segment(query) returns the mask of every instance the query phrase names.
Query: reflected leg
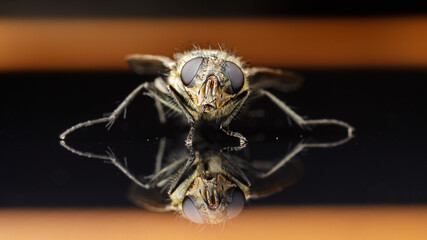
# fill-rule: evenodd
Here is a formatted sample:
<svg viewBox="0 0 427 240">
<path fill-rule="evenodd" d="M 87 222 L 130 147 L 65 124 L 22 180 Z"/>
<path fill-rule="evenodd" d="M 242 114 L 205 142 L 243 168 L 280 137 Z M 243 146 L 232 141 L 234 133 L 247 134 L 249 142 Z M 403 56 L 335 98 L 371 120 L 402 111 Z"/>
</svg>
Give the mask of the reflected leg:
<svg viewBox="0 0 427 240">
<path fill-rule="evenodd" d="M 190 150 L 190 154 L 186 161 L 185 165 L 181 168 L 179 173 L 178 175 L 173 181 L 168 191 L 168 194 L 170 194 L 177 188 L 178 184 L 179 183 L 180 183 L 182 178 L 189 168 L 192 165 L 196 158 L 194 150 L 191 147 Z"/>
<path fill-rule="evenodd" d="M 145 184 L 138 180 L 138 178 L 133 175 L 127 168 L 128 167 L 123 166 L 121 162 L 119 161 L 110 148 L 108 148 L 108 150 L 106 153 L 108 154 L 109 158 L 110 161 L 119 169 L 130 179 L 139 186 L 143 188 L 147 189 L 151 188 L 149 184 Z"/>
<path fill-rule="evenodd" d="M 162 162 L 164 154 L 166 143 L 166 138 L 164 137 L 162 137 L 159 142 L 159 146 L 158 151 L 156 157 L 155 170 L 155 174 L 156 174 L 161 170 Z"/>
<path fill-rule="evenodd" d="M 147 189 L 151 188 L 149 184 L 145 184 L 140 181 L 120 162 L 110 148 L 108 148 L 107 155 L 94 154 L 89 152 L 83 152 L 75 149 L 69 146 L 64 142 L 66 141 L 61 140 L 60 142 L 61 146 L 62 146 L 71 152 L 77 155 L 86 157 L 91 158 L 101 159 L 109 161 L 113 164 L 119 169 L 129 178 L 139 186 L 143 188 Z"/>
<path fill-rule="evenodd" d="M 354 137 L 350 135 L 345 138 L 337 141 L 332 142 L 314 143 L 300 143 L 295 146 L 290 152 L 286 154 L 284 158 L 281 160 L 267 172 L 259 175 L 260 178 L 265 178 L 271 175 L 282 167 L 288 162 L 293 159 L 296 155 L 306 148 L 320 148 L 335 147 L 343 144 L 347 142 Z"/>
</svg>

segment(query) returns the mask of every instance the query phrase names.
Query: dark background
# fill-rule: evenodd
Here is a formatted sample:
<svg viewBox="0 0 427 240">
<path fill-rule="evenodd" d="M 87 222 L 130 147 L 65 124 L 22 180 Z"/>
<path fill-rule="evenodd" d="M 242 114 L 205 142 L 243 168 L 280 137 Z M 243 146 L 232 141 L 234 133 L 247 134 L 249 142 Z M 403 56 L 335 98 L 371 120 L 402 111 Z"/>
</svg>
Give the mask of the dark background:
<svg viewBox="0 0 427 240">
<path fill-rule="evenodd" d="M 175 1 L 171 0 L 161 1 L 123 0 L 122 1 L 112 0 L 95 1 L 79 0 L 68 1 L 46 0 L 33 1 L 29 0 L 4 0 L 0 2 L 0 15 L 4 16 L 25 17 L 144 17 L 148 16 L 161 17 L 175 17 L 179 16 L 184 17 L 196 16 L 201 17 L 216 17 L 220 16 L 237 17 L 247 16 L 251 17 L 256 16 L 269 16 L 273 17 L 294 16 L 298 17 L 317 16 L 328 16 L 332 15 L 341 16 L 362 15 L 366 16 L 414 14 L 426 13 L 426 3 L 422 1 L 411 0 L 409 1 L 370 1 L 366 0 L 350 1 L 335 1 L 330 0 L 324 1 L 305 0 L 295 1 L 275 1 L 271 0 L 263 1 L 233 1 L 219 0 L 206 2 L 193 0 L 181 1 Z"/>
<path fill-rule="evenodd" d="M 356 127 L 356 137 L 346 144 L 335 148 L 325 149 L 310 149 L 301 154 L 301 161 L 305 169 L 303 177 L 290 187 L 270 197 L 250 202 L 251 205 L 272 203 L 277 204 L 415 204 L 427 202 L 427 193 L 425 186 L 427 179 L 426 143 L 425 136 L 427 132 L 425 111 L 427 70 L 386 69 L 380 70 L 321 70 L 297 69 L 306 79 L 304 86 L 298 92 L 277 94 L 298 112 L 311 118 L 331 117 L 347 121 Z M 130 181 L 113 165 L 97 160 L 77 156 L 60 147 L 58 136 L 65 129 L 78 122 L 99 117 L 104 113 L 112 111 L 123 98 L 141 82 L 152 78 L 137 76 L 128 72 L 59 72 L 55 73 L 1 73 L 2 93 L 0 97 L 0 146 L 2 165 L 0 169 L 0 206 L 130 206 L 126 196 Z M 158 122 L 153 100 L 146 96 L 140 96 L 128 109 L 127 120 L 118 120 L 109 133 L 102 125 L 72 133 L 67 142 L 74 147 L 102 154 L 109 145 L 120 159 L 127 157 L 129 164 L 135 172 L 148 174 L 152 173 L 159 137 L 166 136 L 174 141 L 189 129 L 174 117 L 164 127 Z M 346 134 L 339 129 L 321 128 L 312 133 L 302 132 L 294 124 L 289 128 L 287 118 L 268 101 L 261 100 L 253 105 L 267 109 L 268 115 L 254 124 L 243 119 L 233 121 L 231 128 L 245 133 L 249 138 L 250 143 L 248 147 L 252 159 L 278 159 L 286 153 L 290 142 L 298 142 L 300 134 L 321 139 L 325 136 L 340 138 Z M 260 133 L 265 138 L 258 141 Z"/>
</svg>

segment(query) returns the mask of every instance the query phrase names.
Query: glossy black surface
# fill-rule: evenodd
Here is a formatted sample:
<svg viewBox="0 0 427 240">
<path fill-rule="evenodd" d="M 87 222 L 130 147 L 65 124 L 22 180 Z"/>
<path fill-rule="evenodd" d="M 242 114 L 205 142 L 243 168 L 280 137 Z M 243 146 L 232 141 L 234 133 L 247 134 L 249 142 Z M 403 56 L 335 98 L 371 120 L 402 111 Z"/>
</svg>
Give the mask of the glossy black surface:
<svg viewBox="0 0 427 240">
<path fill-rule="evenodd" d="M 268 198 L 251 201 L 248 205 L 267 204 L 402 204 L 427 203 L 427 182 L 426 117 L 427 70 L 297 70 L 307 80 L 299 92 L 277 94 L 300 114 L 313 118 L 329 117 L 346 121 L 356 127 L 356 137 L 346 144 L 335 148 L 306 150 L 299 158 L 305 169 L 302 178 L 293 185 Z M 0 98 L 0 149 L 1 153 L 0 182 L 0 206 L 131 206 L 126 196 L 130 181 L 112 165 L 95 159 L 88 159 L 74 155 L 60 146 L 58 136 L 63 130 L 80 121 L 101 117 L 103 113 L 111 112 L 124 97 L 142 81 L 150 79 L 123 72 L 83 73 L 62 73 L 1 73 L 2 84 Z M 129 165 L 135 172 L 148 174 L 152 172 L 159 139 L 164 135 L 173 142 L 188 131 L 188 127 L 178 118 L 172 118 L 164 127 L 159 123 L 153 100 L 146 96 L 141 96 L 128 108 L 126 120 L 118 120 L 109 133 L 102 125 L 72 133 L 67 141 L 70 145 L 103 154 L 109 145 L 121 159 L 126 157 Z M 268 110 L 266 116 L 255 121 L 242 118 L 233 121 L 231 128 L 247 135 L 250 141 L 245 154 L 254 159 L 274 159 L 282 157 L 286 153 L 290 140 L 294 145 L 300 138 L 323 139 L 340 137 L 346 134 L 337 128 L 317 128 L 311 133 L 300 131 L 296 125 L 289 127 L 287 117 L 266 100 L 261 100 L 252 106 Z M 184 144 L 180 139 L 177 144 Z"/>
</svg>

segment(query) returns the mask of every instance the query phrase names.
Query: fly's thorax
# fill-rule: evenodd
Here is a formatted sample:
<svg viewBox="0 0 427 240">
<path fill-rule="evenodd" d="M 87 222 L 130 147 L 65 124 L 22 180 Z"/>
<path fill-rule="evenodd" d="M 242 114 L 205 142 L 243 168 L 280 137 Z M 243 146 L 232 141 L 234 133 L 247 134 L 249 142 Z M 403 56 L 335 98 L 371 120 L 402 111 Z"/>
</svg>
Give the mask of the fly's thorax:
<svg viewBox="0 0 427 240">
<path fill-rule="evenodd" d="M 228 107 L 229 103 L 237 96 L 248 89 L 248 75 L 244 65 L 239 58 L 226 52 L 219 50 L 195 50 L 175 55 L 176 61 L 176 65 L 171 71 L 168 81 L 169 85 L 175 89 L 181 96 L 189 108 L 199 114 L 219 113 L 224 112 L 224 108 Z"/>
</svg>

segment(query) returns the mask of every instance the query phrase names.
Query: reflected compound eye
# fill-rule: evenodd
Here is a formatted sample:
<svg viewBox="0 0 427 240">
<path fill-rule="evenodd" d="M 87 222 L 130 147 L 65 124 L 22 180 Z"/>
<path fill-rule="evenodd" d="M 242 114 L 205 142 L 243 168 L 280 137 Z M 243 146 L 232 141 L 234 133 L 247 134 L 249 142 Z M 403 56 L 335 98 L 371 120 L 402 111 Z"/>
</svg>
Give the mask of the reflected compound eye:
<svg viewBox="0 0 427 240">
<path fill-rule="evenodd" d="M 232 194 L 231 192 L 232 200 L 228 208 L 228 218 L 231 219 L 239 215 L 243 208 L 245 203 L 245 197 L 243 193 L 240 189 L 237 188 L 233 190 Z"/>
<path fill-rule="evenodd" d="M 193 222 L 200 224 L 203 224 L 204 222 L 201 216 L 199 211 L 195 205 L 190 197 L 185 197 L 185 198 L 182 205 L 182 209 L 184 214 L 187 218 Z"/>
<path fill-rule="evenodd" d="M 189 86 L 192 82 L 198 71 L 198 70 L 202 63 L 203 62 L 203 58 L 201 57 L 197 57 L 187 62 L 183 67 L 181 73 L 181 79 L 183 83 L 185 86 Z"/>
<path fill-rule="evenodd" d="M 235 64 L 235 63 L 227 61 L 226 64 L 226 71 L 231 83 L 232 89 L 234 93 L 238 93 L 241 89 L 243 87 L 244 81 L 244 75 L 240 67 Z"/>
</svg>

